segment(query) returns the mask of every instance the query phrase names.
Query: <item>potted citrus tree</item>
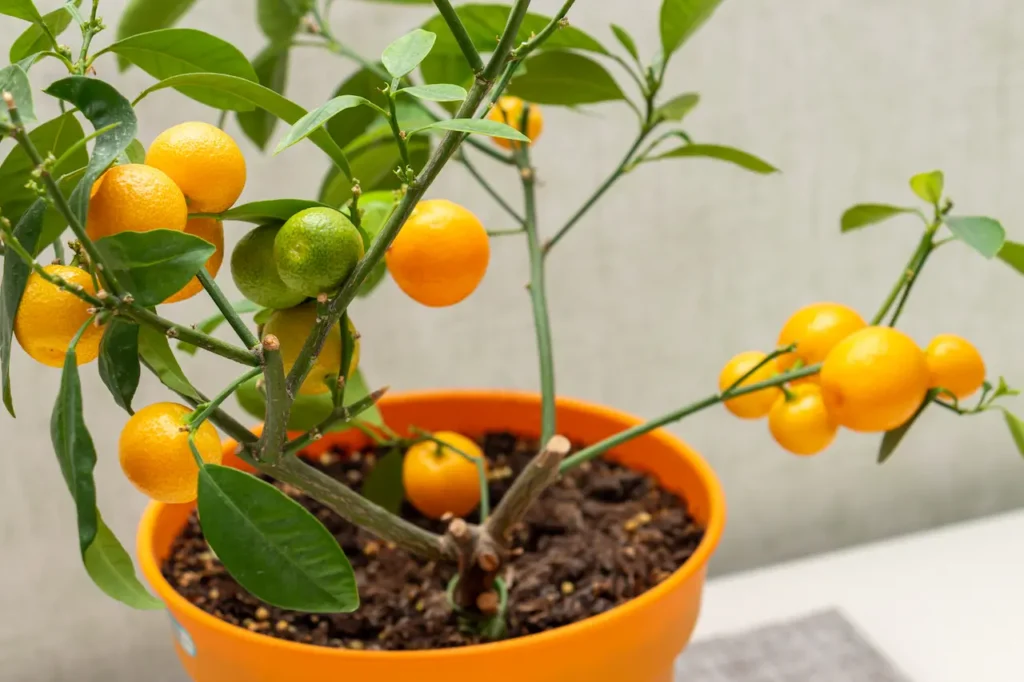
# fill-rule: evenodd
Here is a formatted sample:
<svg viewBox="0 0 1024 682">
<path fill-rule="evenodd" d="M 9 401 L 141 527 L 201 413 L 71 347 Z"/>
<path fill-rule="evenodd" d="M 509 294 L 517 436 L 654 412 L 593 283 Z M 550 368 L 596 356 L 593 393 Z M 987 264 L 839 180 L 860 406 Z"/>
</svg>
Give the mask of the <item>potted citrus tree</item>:
<svg viewBox="0 0 1024 682">
<path fill-rule="evenodd" d="M 935 248 L 957 241 L 1024 271 L 1024 250 L 991 218 L 954 215 L 938 171 L 913 177 L 911 187 L 928 209 L 863 203 L 842 215 L 843 231 L 907 214 L 924 220 L 920 244 L 872 319 L 839 303 L 815 302 L 793 314 L 768 352 L 744 351 L 725 364 L 716 392 L 647 421 L 557 395 L 545 282 L 546 259 L 621 176 L 653 163 L 703 156 L 767 175 L 772 165 L 733 147 L 697 142 L 680 126 L 698 95 L 663 96 L 662 84 L 673 55 L 716 9 L 716 0 L 664 0 L 658 17 L 661 40 L 650 60 L 623 28 L 611 26 L 614 48 L 569 23 L 570 0 L 551 18 L 530 12 L 528 0 L 507 5 L 434 3 L 439 14 L 389 44 L 377 60 L 358 56 L 330 30 L 331 0 L 259 0 L 257 17 L 268 46 L 250 61 L 230 44 L 205 32 L 172 26 L 191 3 L 133 0 L 105 45 L 99 2 L 68 2 L 44 15 L 31 0 L 0 0 L 0 13 L 27 25 L 0 74 L 0 134 L 15 141 L 0 169 L 4 277 L 0 286 L 0 362 L 5 406 L 15 415 L 9 372 L 13 349 L 63 372 L 49 431 L 75 509 L 81 560 L 97 587 L 130 607 L 170 611 L 180 658 L 192 678 L 205 682 L 275 680 L 302 675 L 442 680 L 624 680 L 666 682 L 697 618 L 707 563 L 723 531 L 725 508 L 718 482 L 702 458 L 660 428 L 720 404 L 741 418 L 767 418 L 771 436 L 789 452 L 807 456 L 826 450 L 840 428 L 883 434 L 879 457 L 886 460 L 922 409 L 935 405 L 961 416 L 1001 410 L 1017 444 L 1024 445 L 1024 427 L 997 401 L 1014 392 L 1003 380 L 990 384 L 979 352 L 961 336 L 938 335 L 923 349 L 895 327 L 921 270 Z M 485 390 L 386 395 L 359 371 L 362 342 L 348 307 L 388 277 L 425 307 L 452 306 L 470 296 L 486 274 L 492 238 L 521 238 L 527 251 L 541 390 L 538 395 Z M 542 107 L 589 105 L 615 101 L 635 111 L 638 129 L 621 162 L 564 225 L 541 230 L 531 149 L 543 130 Z M 103 522 L 93 472 L 97 457 L 86 423 L 78 367 L 94 362 L 114 404 L 127 412 L 118 455 L 127 479 L 153 500 L 140 526 L 139 556 L 148 591 L 122 545 Z M 228 112 L 258 147 L 319 146 L 331 163 L 316 199 L 271 197 L 238 206 L 248 162 L 225 127 Z M 358 64 L 329 101 L 309 111 L 285 97 L 288 57 L 294 49 L 322 49 Z M 171 89 L 222 112 L 219 123 L 183 122 L 142 144 L 133 105 Z M 487 230 L 471 209 L 426 193 L 449 162 L 463 165 L 508 215 L 512 228 Z M 211 390 L 184 374 L 175 353 L 209 352 L 240 366 L 237 380 Z M 101 60 L 142 68 L 157 81 L 131 100 L 94 72 Z M 521 201 L 503 197 L 473 163 L 484 154 L 520 178 Z M 175 321 L 173 304 L 204 292 L 218 312 L 197 324 Z M 173 400 L 140 407 L 133 400 L 144 368 L 171 390 Z M 32 66 L 47 58 L 66 65 L 69 75 L 39 88 L 31 83 Z M 215 281 L 225 259 L 244 301 L 230 302 Z M 61 116 L 37 123 L 34 103 L 41 94 L 61 101 Z M 224 251 L 225 224 L 250 224 L 227 260 Z M 231 415 L 231 397 L 260 422 L 255 428 Z M 59 40 L 74 25 L 82 37 L 74 51 Z M 226 321 L 232 341 L 213 332 Z"/>
</svg>

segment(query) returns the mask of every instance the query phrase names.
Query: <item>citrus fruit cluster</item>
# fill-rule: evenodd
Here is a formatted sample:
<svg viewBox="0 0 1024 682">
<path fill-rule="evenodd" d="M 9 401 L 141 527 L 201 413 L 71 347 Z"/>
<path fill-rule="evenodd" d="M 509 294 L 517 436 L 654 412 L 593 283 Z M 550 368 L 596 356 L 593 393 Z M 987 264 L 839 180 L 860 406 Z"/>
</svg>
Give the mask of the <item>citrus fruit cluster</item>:
<svg viewBox="0 0 1024 682">
<path fill-rule="evenodd" d="M 719 389 L 727 395 L 730 390 L 769 380 L 788 370 L 821 365 L 819 373 L 725 400 L 725 407 L 737 417 L 752 419 L 767 417 L 770 433 L 783 448 L 797 455 L 813 455 L 830 446 L 840 427 L 863 433 L 887 432 L 906 424 L 918 411 L 931 392 L 942 400 L 961 400 L 974 394 L 985 382 L 985 364 L 978 350 L 967 340 L 951 334 L 938 335 L 922 350 L 913 339 L 899 329 L 868 324 L 855 310 L 838 303 L 814 303 L 795 312 L 782 327 L 777 344 L 784 352 L 771 356 L 755 350 L 735 355 L 720 372 Z"/>
</svg>

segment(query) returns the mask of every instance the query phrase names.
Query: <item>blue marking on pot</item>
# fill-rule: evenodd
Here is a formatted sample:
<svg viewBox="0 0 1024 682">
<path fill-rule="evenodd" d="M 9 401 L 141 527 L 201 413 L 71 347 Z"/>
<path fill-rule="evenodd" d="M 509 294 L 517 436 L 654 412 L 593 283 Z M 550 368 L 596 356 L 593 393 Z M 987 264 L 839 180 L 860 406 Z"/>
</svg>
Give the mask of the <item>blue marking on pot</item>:
<svg viewBox="0 0 1024 682">
<path fill-rule="evenodd" d="M 190 657 L 195 657 L 196 653 L 195 643 L 189 634 L 172 615 L 168 614 L 177 640 L 182 650 Z"/>
</svg>

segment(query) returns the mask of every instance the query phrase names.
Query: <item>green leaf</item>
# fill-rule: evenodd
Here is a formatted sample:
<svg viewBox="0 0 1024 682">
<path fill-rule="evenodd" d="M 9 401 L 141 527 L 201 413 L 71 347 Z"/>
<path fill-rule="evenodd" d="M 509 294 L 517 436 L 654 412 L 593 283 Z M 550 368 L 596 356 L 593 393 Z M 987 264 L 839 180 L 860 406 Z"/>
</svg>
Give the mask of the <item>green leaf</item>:
<svg viewBox="0 0 1024 682">
<path fill-rule="evenodd" d="M 397 146 L 391 141 L 386 141 L 366 146 L 352 152 L 353 176 L 359 178 L 361 186 L 364 192 L 387 189 L 396 189 L 402 184 L 393 171 L 401 162 Z M 320 192 L 320 199 L 323 203 L 333 207 L 340 207 L 351 199 L 351 182 L 340 173 L 328 172 Z M 422 168 L 430 154 L 430 146 L 424 137 L 410 139 L 409 147 L 413 168 Z"/>
<path fill-rule="evenodd" d="M 604 67 L 588 57 L 577 53 L 562 51 L 550 51 L 537 54 L 525 60 L 527 71 L 512 81 L 507 92 L 533 103 L 570 106 L 620 100 L 626 99 L 620 87 Z"/>
<path fill-rule="evenodd" d="M 118 163 L 144 164 L 146 149 L 138 139 L 134 139 L 125 150 L 119 158 Z"/>
<path fill-rule="evenodd" d="M 0 0 L 0 13 L 30 22 L 35 22 L 41 19 L 39 11 L 31 0 Z"/>
<path fill-rule="evenodd" d="M 257 75 L 245 55 L 227 41 L 199 30 L 186 28 L 166 28 L 129 36 L 109 46 L 97 54 L 112 52 L 127 60 L 158 80 L 163 80 L 176 75 L 201 72 L 225 74 L 252 81 L 258 81 Z M 230 108 L 231 98 L 215 91 L 199 88 L 180 87 L 179 92 L 200 102 L 216 108 Z"/>
<path fill-rule="evenodd" d="M 934 171 L 918 174 L 912 177 L 909 182 L 911 188 L 916 195 L 923 200 L 936 206 L 941 200 L 944 187 L 944 176 L 941 170 Z"/>
<path fill-rule="evenodd" d="M 354 140 L 364 133 L 376 121 L 381 120 L 377 110 L 369 107 L 359 107 L 340 112 L 326 123 L 326 130 L 339 146 L 345 148 Z M 341 84 L 333 94 L 333 98 L 343 95 L 354 95 L 362 97 L 382 108 L 387 107 L 387 97 L 382 91 L 382 78 L 369 69 L 364 68 L 354 74 Z M 362 180 L 362 175 L 355 175 Z"/>
<path fill-rule="evenodd" d="M 663 54 L 666 60 L 677 50 L 707 21 L 723 0 L 663 0 L 660 15 L 660 31 Z"/>
<path fill-rule="evenodd" d="M 529 142 L 529 138 L 515 128 L 507 124 L 487 119 L 477 119 L 446 119 L 434 122 L 413 132 L 419 132 L 424 130 L 433 129 L 447 130 L 486 135 L 493 137 Z"/>
<path fill-rule="evenodd" d="M 164 608 L 164 604 L 149 593 L 138 579 L 131 558 L 113 533 L 106 525 L 97 513 L 97 532 L 94 540 L 82 557 L 87 572 L 97 586 L 110 597 L 133 608 L 141 610 L 160 610 Z"/>
<path fill-rule="evenodd" d="M 3 275 L 0 281 L 0 380 L 2 384 L 3 402 L 11 416 L 15 417 L 10 379 L 11 354 L 15 317 L 28 279 L 31 272 L 31 266 L 23 261 L 13 253 L 8 253 L 3 260 Z M 46 204 L 43 199 L 38 199 L 24 213 L 12 232 L 25 248 L 31 251 L 35 250 L 42 227 Z"/>
<path fill-rule="evenodd" d="M 219 559 L 240 585 L 259 599 L 280 608 L 320 613 L 351 612 L 358 608 L 359 600 L 354 573 L 346 556 L 329 531 L 306 509 L 272 485 L 240 470 L 207 463 L 199 472 L 198 512 L 204 536 Z"/>
<path fill-rule="evenodd" d="M 281 94 L 285 91 L 291 54 L 287 48 L 272 44 L 263 49 L 253 60 L 253 67 L 261 85 Z M 240 112 L 236 114 L 239 124 L 243 131 L 261 150 L 265 148 L 279 119 L 262 108 L 247 112 Z"/>
<path fill-rule="evenodd" d="M 367 99 L 354 95 L 341 95 L 330 100 L 326 103 L 308 113 L 296 122 L 277 146 L 274 152 L 275 155 L 318 131 L 335 115 L 345 110 L 360 106 L 376 107 Z"/>
<path fill-rule="evenodd" d="M 404 499 L 403 468 L 404 455 L 400 448 L 394 448 L 378 460 L 366 477 L 360 492 L 364 497 L 394 514 L 399 514 Z"/>
<path fill-rule="evenodd" d="M 161 229 L 144 232 L 127 231 L 100 239 L 96 243 L 97 248 L 107 261 L 114 275 L 134 297 L 137 304 L 148 307 L 158 304 L 182 289 L 194 277 L 216 250 L 213 245 L 199 237 L 179 231 Z"/>
<path fill-rule="evenodd" d="M 1010 432 L 1014 442 L 1020 454 L 1024 457 L 1024 422 L 1005 408 L 1000 408 L 1003 413 L 1005 422 Z"/>
<path fill-rule="evenodd" d="M 304 108 L 270 89 L 245 79 L 221 74 L 182 74 L 162 81 L 144 91 L 138 96 L 137 101 L 153 92 L 170 87 L 189 86 L 200 87 L 232 95 L 234 104 L 231 109 L 244 111 L 250 110 L 253 105 L 263 109 L 292 125 L 308 113 Z M 334 140 L 324 130 L 318 130 L 310 135 L 310 139 L 322 149 L 347 176 L 351 177 L 351 171 L 344 153 Z"/>
<path fill-rule="evenodd" d="M 680 121 L 699 103 L 700 97 L 698 93 L 686 93 L 677 96 L 666 102 L 657 108 L 654 115 L 661 120 L 674 121 Z"/>
<path fill-rule="evenodd" d="M 283 43 L 289 41 L 299 28 L 303 17 L 311 8 L 312 0 L 258 0 L 257 7 L 257 17 L 259 25 L 265 36 L 275 43 Z"/>
<path fill-rule="evenodd" d="M 1007 240 L 1004 243 L 998 254 L 999 259 L 1020 273 L 1024 275 L 1024 244 Z"/>
<path fill-rule="evenodd" d="M 135 138 L 137 131 L 137 120 L 131 104 L 113 87 L 101 80 L 79 76 L 74 76 L 53 82 L 44 92 L 60 99 L 67 101 L 78 108 L 97 130 L 116 124 L 117 126 L 99 135 L 95 140 L 93 150 L 85 173 L 70 198 L 71 208 L 82 223 L 86 221 L 90 192 L 95 181 L 128 147 Z"/>
<path fill-rule="evenodd" d="M 166 336 L 159 331 L 147 325 L 140 326 L 138 339 L 140 356 L 155 372 L 162 383 L 173 391 L 183 394 L 197 400 L 202 400 L 202 398 L 185 376 L 170 347 Z"/>
<path fill-rule="evenodd" d="M 429 84 L 431 85 L 413 86 L 400 89 L 399 92 L 407 94 L 420 99 L 439 102 L 451 102 L 464 100 L 468 95 L 467 91 L 462 86 L 451 84 Z"/>
<path fill-rule="evenodd" d="M 847 232 L 880 222 L 905 213 L 913 213 L 914 209 L 882 204 L 858 204 L 847 209 L 843 214 L 841 220 L 841 232 Z"/>
<path fill-rule="evenodd" d="M 236 206 L 221 214 L 219 218 L 225 221 L 237 221 L 261 224 L 267 222 L 283 222 L 299 211 L 314 207 L 324 206 L 326 205 L 316 201 L 301 199 L 276 199 L 253 202 Z"/>
<path fill-rule="evenodd" d="M 28 122 L 36 121 L 30 83 L 26 72 L 19 65 L 13 64 L 0 69 L 0 93 L 9 92 L 13 96 L 22 120 Z M 0 111 L 0 121 L 10 122 L 10 116 L 6 106 L 1 106 Z"/>
<path fill-rule="evenodd" d="M 657 160 L 687 157 L 698 157 L 714 159 L 728 162 L 750 171 L 762 174 L 778 173 L 778 169 L 760 158 L 739 149 L 720 145 L 706 144 L 689 144 L 659 155 L 648 160 Z"/>
<path fill-rule="evenodd" d="M 611 29 L 617 40 L 635 60 L 640 61 L 640 56 L 635 41 L 625 28 L 615 24 L 611 24 Z"/>
<path fill-rule="evenodd" d="M 222 312 L 217 312 L 199 323 L 196 328 L 202 332 L 207 334 L 211 334 L 227 320 Z M 230 304 L 235 313 L 244 314 L 257 312 L 264 309 L 261 306 L 245 299 Z M 178 350 L 190 355 L 194 355 L 197 352 L 198 348 L 192 344 L 181 340 L 177 345 Z"/>
<path fill-rule="evenodd" d="M 13 43 L 9 52 L 9 58 L 11 62 L 20 62 L 39 52 L 52 49 L 53 45 L 50 38 L 37 22 L 22 33 Z M 72 20 L 72 16 L 65 6 L 50 12 L 42 17 L 41 23 L 46 26 L 54 37 L 61 35 L 68 27 Z M 81 0 L 77 0 L 74 6 L 80 4 Z"/>
<path fill-rule="evenodd" d="M 188 12 L 196 0 L 129 0 L 118 25 L 116 35 L 118 40 L 134 35 L 172 26 L 183 16 Z M 119 69 L 123 71 L 130 65 L 126 59 L 119 57 Z"/>
<path fill-rule="evenodd" d="M 92 543 L 97 534 L 98 520 L 96 505 L 96 493 L 93 472 L 97 459 L 93 442 L 84 421 L 81 388 L 75 349 L 72 345 L 66 354 L 58 396 L 51 416 L 50 429 L 51 439 L 63 477 L 75 503 L 80 549 L 83 555 Z"/>
<path fill-rule="evenodd" d="M 100 345 L 98 368 L 101 379 L 108 388 L 116 403 L 130 414 L 134 414 L 131 404 L 140 380 L 140 366 L 138 340 L 139 336 L 139 325 L 119 317 L 113 317 L 107 324 Z"/>
<path fill-rule="evenodd" d="M 1000 397 L 1007 396 L 1016 396 L 1020 394 L 1019 390 L 1010 387 L 1003 376 L 1000 375 L 997 386 L 992 396 L 993 400 Z"/>
<path fill-rule="evenodd" d="M 983 256 L 990 259 L 999 254 L 1004 244 L 1006 236 L 1005 230 L 997 220 L 991 218 L 979 216 L 945 216 L 943 220 L 954 236 L 974 249 Z"/>
<path fill-rule="evenodd" d="M 881 464 L 888 460 L 892 455 L 906 434 L 935 397 L 936 392 L 933 390 L 928 392 L 924 400 L 912 417 L 902 425 L 885 433 L 882 440 L 877 458 L 877 462 Z"/>
<path fill-rule="evenodd" d="M 391 43 L 382 54 L 381 62 L 390 75 L 395 78 L 401 78 L 415 69 L 431 51 L 437 37 L 435 33 L 421 29 L 416 29 Z"/>
</svg>

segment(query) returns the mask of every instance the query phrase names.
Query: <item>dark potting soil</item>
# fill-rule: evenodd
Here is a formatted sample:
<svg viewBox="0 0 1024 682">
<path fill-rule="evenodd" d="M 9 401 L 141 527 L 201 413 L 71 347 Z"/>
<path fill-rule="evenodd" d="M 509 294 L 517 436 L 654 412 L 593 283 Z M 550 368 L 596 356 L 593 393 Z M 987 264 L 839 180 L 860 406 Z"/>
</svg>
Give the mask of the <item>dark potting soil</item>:
<svg viewBox="0 0 1024 682">
<path fill-rule="evenodd" d="M 574 623 L 609 610 L 636 597 L 663 581 L 691 556 L 705 532 L 689 514 L 684 501 L 661 488 L 654 479 L 600 459 L 573 469 L 546 491 L 514 533 L 514 553 L 504 574 L 509 586 L 508 637 L 519 637 Z M 462 631 L 446 600 L 446 587 L 454 572 L 453 567 L 419 559 L 383 543 L 288 485 L 280 487 L 316 515 L 334 535 L 355 568 L 362 606 L 351 614 L 319 615 L 287 611 L 264 604 L 240 588 L 211 553 L 194 512 L 163 566 L 163 574 L 189 602 L 227 622 L 272 637 L 324 646 L 374 650 L 404 650 L 457 647 L 481 642 L 480 636 Z M 497 504 L 515 477 L 537 452 L 537 442 L 505 433 L 490 433 L 480 441 L 490 465 L 492 504 Z M 374 452 L 324 454 L 314 465 L 357 490 L 377 459 Z M 423 527 L 442 534 L 446 524 L 425 518 L 406 503 L 401 515 Z"/>
</svg>

